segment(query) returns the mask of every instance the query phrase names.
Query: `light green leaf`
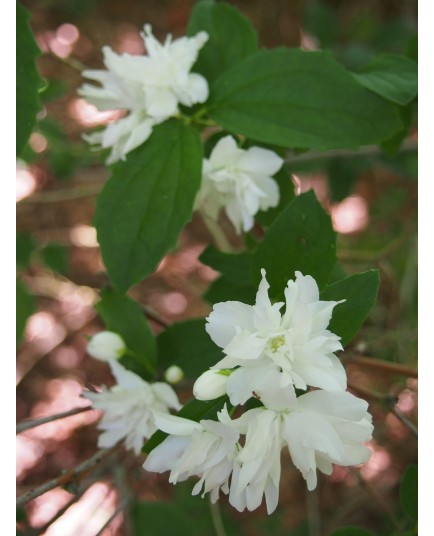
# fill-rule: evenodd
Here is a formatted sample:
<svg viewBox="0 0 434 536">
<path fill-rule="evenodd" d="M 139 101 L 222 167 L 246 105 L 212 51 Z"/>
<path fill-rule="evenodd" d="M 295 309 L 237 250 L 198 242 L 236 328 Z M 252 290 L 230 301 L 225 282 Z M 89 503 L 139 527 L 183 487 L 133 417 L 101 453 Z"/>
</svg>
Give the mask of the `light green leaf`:
<svg viewBox="0 0 434 536">
<path fill-rule="evenodd" d="M 211 339 L 205 329 L 205 319 L 195 319 L 172 325 L 163 332 L 157 337 L 159 366 L 166 368 L 175 364 L 182 368 L 187 378 L 195 378 L 222 358 L 222 351 Z"/>
<path fill-rule="evenodd" d="M 401 503 L 406 513 L 412 520 L 417 521 L 418 517 L 418 465 L 412 464 L 408 466 L 403 478 L 400 489 L 400 495 Z"/>
<path fill-rule="evenodd" d="M 271 50 L 262 50 L 250 56 L 221 75 L 213 85 L 210 115 L 216 122 L 227 130 L 241 134 L 258 141 L 291 148 L 311 148 L 321 150 L 341 148 L 355 149 L 361 145 L 377 143 L 390 137 L 401 128 L 401 121 L 393 105 L 361 87 L 344 67 L 337 63 L 328 52 L 306 52 L 296 49 L 279 48 Z"/>
<path fill-rule="evenodd" d="M 226 395 L 225 395 L 214 400 L 206 401 L 201 401 L 194 399 L 190 400 L 177 414 L 177 416 L 186 418 L 198 422 L 203 419 L 208 419 L 215 420 L 217 412 L 221 410 L 226 402 L 229 410 L 231 406 Z M 144 446 L 142 450 L 146 453 L 149 453 L 156 447 L 164 441 L 164 439 L 169 435 L 159 430 L 154 433 Z"/>
<path fill-rule="evenodd" d="M 201 31 L 207 31 L 209 39 L 200 52 L 193 70 L 202 74 L 210 83 L 229 67 L 238 63 L 243 59 L 257 50 L 258 46 L 257 34 L 251 23 L 236 9 L 227 3 L 217 3 L 211 0 L 205 0 L 195 4 L 192 10 L 187 32 L 191 37 Z"/>
<path fill-rule="evenodd" d="M 282 296 L 289 279 L 294 279 L 295 271 L 299 271 L 304 275 L 311 275 L 316 281 L 320 289 L 325 285 L 336 262 L 335 244 L 336 240 L 336 235 L 332 228 L 331 219 L 322 207 L 312 190 L 295 198 L 278 217 L 266 233 L 263 240 L 254 253 L 253 270 L 253 277 L 258 283 L 261 278 L 260 269 L 265 268 L 271 289 L 271 296 L 276 299 Z"/>
<path fill-rule="evenodd" d="M 200 256 L 199 260 L 203 263 L 211 267 L 222 274 L 231 282 L 241 286 L 247 286 L 253 283 L 251 276 L 251 270 L 253 259 L 251 252 L 244 252 L 236 254 L 231 254 L 222 252 L 216 249 L 216 248 L 210 244 Z"/>
<path fill-rule="evenodd" d="M 194 199 L 200 184 L 202 163 L 202 145 L 197 131 L 175 120 L 171 120 L 156 127 L 151 137 L 146 143 L 129 154 L 125 162 L 120 162 L 113 166 L 112 175 L 98 199 L 95 217 L 95 224 L 104 262 L 114 287 L 123 292 L 155 270 L 159 262 L 167 251 L 175 245 L 179 234 L 183 227 L 191 218 Z"/>
<path fill-rule="evenodd" d="M 353 338 L 365 321 L 376 302 L 380 281 L 378 270 L 370 270 L 368 271 L 351 275 L 324 288 L 320 295 L 321 300 L 328 301 L 337 301 L 345 299 L 345 302 L 337 305 L 333 311 L 333 316 L 328 328 L 332 332 L 340 336 L 343 347 Z"/>
<path fill-rule="evenodd" d="M 113 289 L 106 288 L 101 291 L 101 299 L 94 307 L 105 323 L 107 330 L 118 333 L 124 340 L 129 350 L 129 354 L 140 367 L 152 375 L 155 371 L 156 365 L 156 340 L 142 311 L 138 303 L 127 296 L 120 294 Z"/>
<path fill-rule="evenodd" d="M 31 133 L 36 121 L 36 115 L 40 108 L 40 102 L 38 94 L 38 90 L 42 85 L 42 81 L 35 66 L 35 59 L 40 53 L 29 26 L 29 21 L 30 15 L 18 2 L 16 8 L 16 82 L 16 155 L 20 156 Z"/>
<path fill-rule="evenodd" d="M 368 65 L 364 67 L 360 73 L 355 73 L 354 78 L 363 86 L 384 98 L 402 106 L 409 104 L 417 95 L 418 91 L 418 72 L 417 63 L 405 55 L 382 54 L 373 59 Z"/>
<path fill-rule="evenodd" d="M 34 297 L 30 294 L 25 285 L 20 281 L 20 280 L 16 280 L 16 337 L 17 345 L 21 342 L 28 317 L 34 313 L 35 309 Z"/>
</svg>

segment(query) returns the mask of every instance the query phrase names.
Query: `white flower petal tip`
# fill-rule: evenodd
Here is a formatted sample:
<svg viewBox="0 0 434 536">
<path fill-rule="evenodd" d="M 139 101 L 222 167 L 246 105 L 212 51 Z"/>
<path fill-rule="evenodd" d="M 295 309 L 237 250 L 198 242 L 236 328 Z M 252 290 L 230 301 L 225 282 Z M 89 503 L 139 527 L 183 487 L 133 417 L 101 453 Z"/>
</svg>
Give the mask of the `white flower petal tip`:
<svg viewBox="0 0 434 536">
<path fill-rule="evenodd" d="M 102 431 L 98 441 L 99 446 L 106 448 L 114 446 L 120 441 L 124 441 L 127 449 L 133 450 L 136 454 L 140 453 L 144 443 L 157 429 L 155 422 L 156 415 L 168 414 L 169 409 L 181 409 L 180 404 L 176 394 L 168 384 L 158 383 L 150 384 L 131 371 L 126 369 L 118 362 L 110 359 L 110 365 L 113 373 L 118 383 L 110 389 L 103 388 L 102 392 L 84 392 L 83 396 L 92 401 L 93 408 L 103 410 L 103 416 L 97 427 Z"/>
<path fill-rule="evenodd" d="M 193 394 L 196 399 L 205 401 L 206 400 L 212 400 L 226 394 L 226 388 L 229 376 L 227 374 L 212 370 L 208 370 L 199 377 L 194 384 L 193 389 Z"/>
<path fill-rule="evenodd" d="M 142 34 L 148 55 L 117 54 L 108 46 L 103 47 L 104 64 L 108 70 L 85 70 L 82 75 L 100 85 L 84 84 L 77 90 L 81 96 L 100 110 L 118 110 L 124 114 L 121 118 L 109 124 L 103 131 L 84 137 L 98 147 L 112 149 L 106 163 L 111 164 L 119 160 L 125 160 L 127 154 L 145 142 L 150 136 L 154 126 L 177 114 L 179 104 L 189 107 L 206 101 L 209 93 L 208 84 L 205 78 L 199 74 L 191 72 L 200 50 L 208 39 L 206 32 L 201 32 L 193 37 L 184 37 L 173 40 L 169 35 L 162 45 L 153 35 L 151 26 L 146 24 Z"/>
<path fill-rule="evenodd" d="M 231 136 L 226 136 L 217 142 L 208 159 L 204 160 L 201 188 L 196 198 L 195 207 L 210 218 L 216 220 L 221 209 L 225 211 L 238 234 L 249 231 L 254 226 L 254 217 L 261 210 L 267 210 L 278 205 L 280 198 L 279 187 L 272 177 L 280 168 L 283 164 L 283 160 L 272 151 L 256 147 L 245 150 L 238 147 L 235 139 Z"/>
<path fill-rule="evenodd" d="M 164 378 L 168 383 L 172 384 L 176 384 L 180 382 L 184 377 L 184 372 L 180 367 L 176 365 L 172 365 L 165 371 Z"/>
<path fill-rule="evenodd" d="M 116 360 L 123 356 L 127 350 L 124 340 L 116 333 L 108 331 L 103 331 L 91 337 L 86 348 L 88 354 L 97 359 L 104 361 Z"/>
</svg>

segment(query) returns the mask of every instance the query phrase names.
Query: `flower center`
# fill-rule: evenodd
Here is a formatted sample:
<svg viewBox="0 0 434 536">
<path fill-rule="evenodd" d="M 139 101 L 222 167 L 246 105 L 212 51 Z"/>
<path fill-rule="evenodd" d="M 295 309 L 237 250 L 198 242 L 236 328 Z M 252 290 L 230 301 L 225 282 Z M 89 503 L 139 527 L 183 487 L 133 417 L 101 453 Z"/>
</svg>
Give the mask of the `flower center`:
<svg viewBox="0 0 434 536">
<path fill-rule="evenodd" d="M 284 346 L 286 342 L 284 336 L 278 336 L 273 338 L 269 341 L 269 345 L 272 352 L 275 353 L 280 347 Z"/>
</svg>

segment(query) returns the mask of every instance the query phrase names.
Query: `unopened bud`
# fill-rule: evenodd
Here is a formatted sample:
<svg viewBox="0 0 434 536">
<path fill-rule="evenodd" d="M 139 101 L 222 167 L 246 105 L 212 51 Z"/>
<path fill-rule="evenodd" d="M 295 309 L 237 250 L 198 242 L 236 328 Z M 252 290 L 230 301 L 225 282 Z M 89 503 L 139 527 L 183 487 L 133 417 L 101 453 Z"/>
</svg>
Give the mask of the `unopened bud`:
<svg viewBox="0 0 434 536">
<path fill-rule="evenodd" d="M 208 370 L 201 375 L 196 381 L 193 387 L 193 394 L 197 400 L 212 400 L 226 394 L 226 386 L 229 376 L 225 374 L 221 374 L 220 371 L 212 370 Z"/>
<path fill-rule="evenodd" d="M 183 371 L 180 367 L 176 365 L 171 365 L 165 372 L 164 377 L 167 382 L 171 384 L 175 384 L 179 382 L 183 379 L 184 375 Z"/>
<path fill-rule="evenodd" d="M 87 347 L 87 352 L 93 357 L 102 361 L 108 361 L 114 359 L 118 359 L 124 355 L 127 349 L 125 342 L 118 334 L 108 331 L 103 331 L 90 338 Z"/>
</svg>

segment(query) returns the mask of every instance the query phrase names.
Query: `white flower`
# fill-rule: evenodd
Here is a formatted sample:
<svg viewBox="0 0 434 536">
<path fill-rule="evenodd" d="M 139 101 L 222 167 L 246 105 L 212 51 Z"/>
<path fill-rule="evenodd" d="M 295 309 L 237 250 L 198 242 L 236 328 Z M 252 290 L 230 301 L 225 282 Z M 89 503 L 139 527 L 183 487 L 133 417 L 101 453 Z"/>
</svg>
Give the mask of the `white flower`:
<svg viewBox="0 0 434 536">
<path fill-rule="evenodd" d="M 262 278 L 256 298 L 256 304 L 252 306 L 239 302 L 231 301 L 214 304 L 213 310 L 207 319 L 206 330 L 214 342 L 223 349 L 226 356 L 212 368 L 221 369 L 239 367 L 230 374 L 227 384 L 227 392 L 233 405 L 242 404 L 254 394 L 259 394 L 270 382 L 270 374 L 273 379 L 275 370 L 279 371 L 278 383 L 274 387 L 283 389 L 292 384 L 301 389 L 306 389 L 308 385 L 333 391 L 346 389 L 346 376 L 344 368 L 333 352 L 341 350 L 340 338 L 326 329 L 331 318 L 333 309 L 340 302 L 319 300 L 319 291 L 315 280 L 310 276 L 303 276 L 300 272 L 296 272 L 296 281 L 290 280 L 285 290 L 286 310 L 281 314 L 282 302 L 271 304 L 268 294 L 269 285 L 262 269 Z"/>
<path fill-rule="evenodd" d="M 211 500 L 214 504 L 218 500 L 220 488 L 225 494 L 229 494 L 229 479 L 234 467 L 234 461 L 238 451 L 238 443 L 239 433 L 226 423 L 230 418 L 225 407 L 218 415 L 220 421 L 202 420 L 198 423 L 184 418 L 161 414 L 156 415 L 155 421 L 158 428 L 170 434 L 165 440 L 150 453 L 144 465 L 145 470 L 161 473 L 170 470 L 169 482 L 175 484 L 192 476 L 198 476 L 199 480 L 193 488 L 192 494 L 197 496 L 202 490 L 202 497 L 209 492 Z"/>
<path fill-rule="evenodd" d="M 258 211 L 277 206 L 279 201 L 279 189 L 277 184 L 271 177 L 281 168 L 283 161 L 275 152 L 258 147 L 252 147 L 246 150 L 239 148 L 234 138 L 230 136 L 226 136 L 218 141 L 211 153 L 209 159 L 204 159 L 201 188 L 196 199 L 195 207 L 212 219 L 217 220 L 219 211 L 223 208 L 238 233 L 250 230 L 254 224 L 254 217 Z"/>
<path fill-rule="evenodd" d="M 199 51 L 208 39 L 206 32 L 201 32 L 193 37 L 185 37 L 172 41 L 170 34 L 163 45 L 158 42 L 152 34 L 151 26 L 146 25 L 143 36 L 148 54 L 144 56 L 114 53 L 108 46 L 103 48 L 104 63 L 108 70 L 84 70 L 83 76 L 100 84 L 101 87 L 85 83 L 77 92 L 100 110 L 124 110 L 126 115 L 103 130 L 91 134 L 85 137 L 90 143 L 112 149 L 107 163 L 112 163 L 120 159 L 125 159 L 126 154 L 142 144 L 151 134 L 153 126 L 162 122 L 178 113 L 178 103 L 188 106 L 206 101 L 208 97 L 208 83 L 201 75 L 189 72 L 197 58 Z"/>
<path fill-rule="evenodd" d="M 124 340 L 116 333 L 108 331 L 104 331 L 96 334 L 89 339 L 86 350 L 94 358 L 104 361 L 108 361 L 112 359 L 118 359 L 124 355 L 127 350 Z"/>
<path fill-rule="evenodd" d="M 98 426 L 103 432 L 98 439 L 98 446 L 104 448 L 110 448 L 124 438 L 127 449 L 132 449 L 137 455 L 141 450 L 145 439 L 149 438 L 157 429 L 154 419 L 155 413 L 166 413 L 171 408 L 178 410 L 181 406 L 175 392 L 168 384 L 160 382 L 150 384 L 131 371 L 126 370 L 120 363 L 112 359 L 109 363 L 113 374 L 118 384 L 110 389 L 103 388 L 101 393 L 86 392 L 82 395 L 92 401 L 95 409 L 103 410 L 104 414 Z"/>
<path fill-rule="evenodd" d="M 268 514 L 272 513 L 278 504 L 280 470 L 280 456 L 283 446 L 287 447 L 294 464 L 301 472 L 309 490 L 313 490 L 317 484 L 316 468 L 327 475 L 332 473 L 332 463 L 344 466 L 361 464 L 370 458 L 370 450 L 361 444 L 372 437 L 371 417 L 367 411 L 367 403 L 346 392 L 313 391 L 296 398 L 294 390 L 290 386 L 285 396 L 286 400 L 278 400 L 270 389 L 268 394 L 278 402 L 278 409 L 263 407 L 250 410 L 231 423 L 241 433 L 246 434 L 245 445 L 236 460 L 240 465 L 233 475 L 229 499 L 230 503 L 241 511 L 246 507 L 250 510 L 258 508 L 265 493 Z"/>
</svg>

